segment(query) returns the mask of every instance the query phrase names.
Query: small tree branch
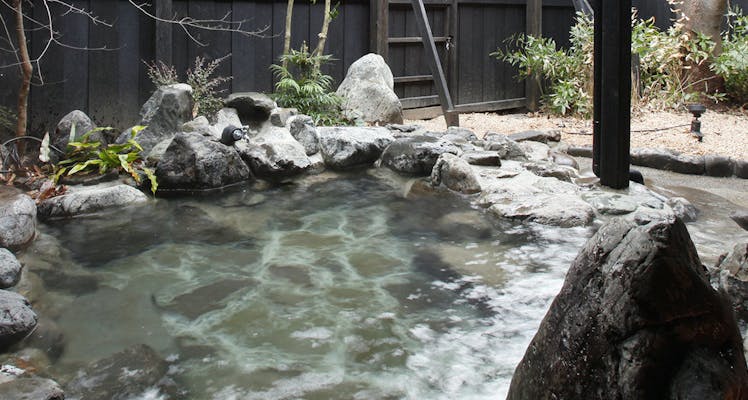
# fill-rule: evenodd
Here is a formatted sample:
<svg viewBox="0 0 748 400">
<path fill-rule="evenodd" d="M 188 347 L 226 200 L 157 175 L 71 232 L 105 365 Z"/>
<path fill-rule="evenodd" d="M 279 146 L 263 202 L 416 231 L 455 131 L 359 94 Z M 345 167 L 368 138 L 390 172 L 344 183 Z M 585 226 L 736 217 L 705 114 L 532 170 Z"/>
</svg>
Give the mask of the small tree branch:
<svg viewBox="0 0 748 400">
<path fill-rule="evenodd" d="M 128 0 L 128 2 L 148 17 L 156 21 L 175 25 L 179 26 L 192 41 L 201 46 L 206 46 L 207 44 L 199 40 L 189 29 L 237 33 L 246 36 L 250 36 L 261 37 L 261 33 L 268 29 L 268 27 L 253 31 L 245 30 L 242 26 L 249 20 L 234 21 L 230 19 L 231 12 L 227 12 L 221 19 L 196 19 L 189 16 L 179 18 L 176 14 L 173 18 L 162 18 L 157 16 L 146 9 L 147 3 L 137 3 L 133 0 Z"/>
</svg>

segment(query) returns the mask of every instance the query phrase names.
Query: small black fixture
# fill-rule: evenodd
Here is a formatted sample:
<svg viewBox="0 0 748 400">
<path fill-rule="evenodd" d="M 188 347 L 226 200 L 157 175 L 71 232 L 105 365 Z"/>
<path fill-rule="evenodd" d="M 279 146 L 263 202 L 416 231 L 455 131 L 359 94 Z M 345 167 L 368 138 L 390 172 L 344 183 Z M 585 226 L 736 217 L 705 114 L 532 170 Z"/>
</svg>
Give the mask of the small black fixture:
<svg viewBox="0 0 748 400">
<path fill-rule="evenodd" d="M 244 129 L 240 127 L 236 127 L 232 125 L 230 125 L 223 129 L 220 141 L 223 144 L 229 146 L 233 145 L 235 142 L 240 140 L 245 137 Z"/>
<path fill-rule="evenodd" d="M 691 123 L 691 129 L 690 133 L 697 138 L 700 143 L 703 139 L 703 134 L 701 131 L 701 122 L 699 119 L 703 114 L 706 110 L 705 106 L 701 104 L 691 104 L 687 106 L 688 111 L 692 113 L 694 117 Z"/>
</svg>

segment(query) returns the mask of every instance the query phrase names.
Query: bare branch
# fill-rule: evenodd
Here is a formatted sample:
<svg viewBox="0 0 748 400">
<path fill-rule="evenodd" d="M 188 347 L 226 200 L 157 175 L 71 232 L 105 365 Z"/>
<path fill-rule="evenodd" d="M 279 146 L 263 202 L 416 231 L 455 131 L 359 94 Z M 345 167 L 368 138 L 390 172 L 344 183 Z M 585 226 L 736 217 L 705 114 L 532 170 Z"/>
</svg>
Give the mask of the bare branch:
<svg viewBox="0 0 748 400">
<path fill-rule="evenodd" d="M 261 33 L 268 29 L 269 25 L 261 29 L 251 31 L 243 28 L 244 24 L 249 20 L 232 21 L 231 16 L 231 12 L 227 12 L 221 19 L 196 19 L 189 16 L 181 17 L 175 14 L 172 18 L 163 18 L 156 15 L 146 9 L 151 4 L 147 3 L 137 3 L 133 0 L 127 1 L 148 17 L 156 21 L 175 25 L 179 26 L 192 41 L 201 46 L 206 46 L 207 44 L 199 40 L 189 29 L 236 33 L 246 36 L 262 37 Z"/>
<path fill-rule="evenodd" d="M 85 9 L 77 7 L 67 2 L 60 0 L 45 0 L 45 2 L 54 3 L 61 5 L 68 9 L 60 15 L 64 16 L 71 13 L 79 14 L 86 17 L 95 25 L 103 25 L 107 27 L 113 27 L 113 24 L 103 20 L 96 15 L 89 11 Z"/>
</svg>

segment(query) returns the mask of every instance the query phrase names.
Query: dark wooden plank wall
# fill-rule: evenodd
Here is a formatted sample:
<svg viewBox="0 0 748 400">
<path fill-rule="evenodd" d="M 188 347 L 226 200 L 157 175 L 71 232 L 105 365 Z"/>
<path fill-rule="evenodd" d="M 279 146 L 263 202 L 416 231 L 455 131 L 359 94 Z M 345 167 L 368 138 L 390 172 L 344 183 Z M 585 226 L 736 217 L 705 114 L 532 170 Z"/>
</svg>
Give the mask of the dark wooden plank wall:
<svg viewBox="0 0 748 400">
<path fill-rule="evenodd" d="M 92 24 L 85 16 L 70 14 L 54 19 L 57 30 L 62 34 L 61 41 L 75 47 L 95 49 L 105 47 L 109 50 L 81 50 L 51 46 L 39 67 L 44 80 L 33 85 L 30 100 L 30 132 L 38 136 L 51 129 L 64 114 L 74 109 L 85 110 L 98 124 L 124 128 L 137 122 L 139 110 L 154 88 L 147 76 L 144 62 L 155 60 L 155 21 L 141 13 L 126 1 L 95 0 L 73 0 L 73 5 L 90 10 L 103 19 L 115 24 L 113 28 Z M 188 15 L 218 19 L 231 12 L 234 20 L 246 19 L 248 29 L 269 27 L 259 38 L 224 32 L 206 31 L 193 31 L 194 36 L 208 45 L 200 46 L 190 40 L 180 27 L 172 26 L 172 63 L 182 78 L 198 56 L 210 59 L 231 55 L 219 68 L 218 74 L 234 78 L 223 88 L 227 91 L 272 91 L 274 83 L 269 67 L 282 53 L 286 6 L 285 0 L 173 0 L 173 11 L 181 16 Z M 342 81 L 349 65 L 369 51 L 369 0 L 347 0 L 341 3 L 338 16 L 330 25 L 326 51 L 337 60 L 324 68 L 337 82 Z M 308 1 L 298 1 L 294 9 L 293 28 L 293 47 L 298 48 L 304 40 L 314 49 L 323 18 L 323 4 L 310 5 Z M 19 80 L 18 67 L 0 68 L 0 104 L 15 110 Z M 35 30 L 30 34 L 32 58 L 43 50 L 45 31 Z M 9 44 L 0 41 L 0 65 L 13 64 L 14 56 L 6 50 Z M 13 12 L 0 3 L 2 16 L 12 29 Z M 44 19 L 43 7 L 33 7 L 33 18 Z M 62 14 L 62 7 L 52 3 L 53 16 Z"/>
<path fill-rule="evenodd" d="M 411 43 L 393 43 L 389 45 L 388 63 L 394 76 L 407 76 L 430 75 L 431 72 L 424 54 L 423 44 L 419 41 Z M 389 37 L 393 38 L 414 37 L 420 36 L 413 9 L 410 3 L 390 5 L 389 22 Z M 406 84 L 395 84 L 395 93 L 401 98 L 429 96 L 437 94 L 433 81 L 423 81 L 421 82 L 410 82 Z M 433 36 L 445 36 L 447 32 L 447 8 L 442 5 L 427 5 L 426 9 Z M 444 43 L 437 43 L 437 49 L 443 67 L 447 72 L 447 54 Z M 427 105 L 439 104 L 437 99 Z"/>
<path fill-rule="evenodd" d="M 90 9 L 104 19 L 115 23 L 115 29 L 94 25 L 82 16 L 70 14 L 54 20 L 64 43 L 73 46 L 110 49 L 89 51 L 51 46 L 38 69 L 42 72 L 43 82 L 35 80 L 30 99 L 31 132 L 38 135 L 51 128 L 64 113 L 77 108 L 87 111 L 99 124 L 124 127 L 137 122 L 139 108 L 153 90 L 142 61 L 155 59 L 155 22 L 124 1 L 96 0 L 73 0 L 76 6 Z M 190 41 L 180 27 L 172 27 L 172 62 L 182 75 L 191 66 L 196 56 L 214 58 L 232 54 L 219 70 L 222 75 L 234 77 L 225 89 L 236 91 L 258 90 L 268 92 L 273 91 L 273 78 L 268 66 L 277 60 L 282 51 L 285 8 L 285 0 L 173 0 L 173 11 L 181 15 L 189 13 L 206 18 L 219 18 L 231 11 L 234 19 L 247 19 L 249 28 L 269 27 L 264 37 L 249 37 L 221 32 L 194 32 L 209 46 L 201 47 Z M 449 65 L 443 43 L 438 46 L 444 68 L 450 75 L 452 97 L 459 104 L 509 99 L 524 96 L 524 88 L 516 79 L 516 70 L 487 56 L 513 34 L 525 31 L 525 0 L 456 0 L 460 21 L 456 26 L 456 65 Z M 370 0 L 346 0 L 340 4 L 340 14 L 331 24 L 327 49 L 338 61 L 325 68 L 339 83 L 352 62 L 370 50 Z M 542 28 L 545 36 L 553 37 L 559 45 L 568 45 L 568 30 L 573 20 L 574 11 L 570 0 L 544 0 Z M 430 74 L 420 44 L 391 44 L 389 58 L 394 76 Z M 322 4 L 312 5 L 305 0 L 295 5 L 293 45 L 297 49 L 304 40 L 313 48 L 322 20 Z M 393 5 L 390 10 L 389 33 L 392 37 L 419 36 L 410 5 Z M 14 110 L 19 82 L 18 67 L 0 68 L 0 104 Z M 657 24 L 666 25 L 672 16 L 665 1 L 633 0 L 642 17 L 656 16 Z M 428 16 L 435 36 L 445 36 L 448 22 L 447 1 L 441 6 L 427 6 Z M 432 81 L 395 88 L 400 97 L 428 96 L 436 94 Z M 29 33 L 32 57 L 41 53 L 45 34 L 41 29 Z M 0 65 L 13 64 L 14 56 L 7 51 L 8 43 L 0 42 Z M 0 4 L 0 15 L 12 26 L 12 11 Z M 42 7 L 33 7 L 33 18 L 45 18 Z M 748 0 L 733 0 L 732 2 L 748 10 Z M 54 16 L 62 11 L 59 5 L 51 4 Z"/>
</svg>

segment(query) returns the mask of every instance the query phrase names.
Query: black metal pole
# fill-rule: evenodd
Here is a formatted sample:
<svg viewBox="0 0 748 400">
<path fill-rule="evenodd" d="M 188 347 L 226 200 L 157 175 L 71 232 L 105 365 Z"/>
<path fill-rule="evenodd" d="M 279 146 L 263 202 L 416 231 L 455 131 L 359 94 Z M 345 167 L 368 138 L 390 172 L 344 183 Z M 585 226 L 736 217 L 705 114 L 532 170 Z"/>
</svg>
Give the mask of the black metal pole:
<svg viewBox="0 0 748 400">
<path fill-rule="evenodd" d="M 630 117 L 631 95 L 631 0 L 596 0 L 595 19 L 595 73 L 593 143 L 593 164 L 602 184 L 609 187 L 619 189 L 628 187 L 630 162 Z"/>
</svg>

